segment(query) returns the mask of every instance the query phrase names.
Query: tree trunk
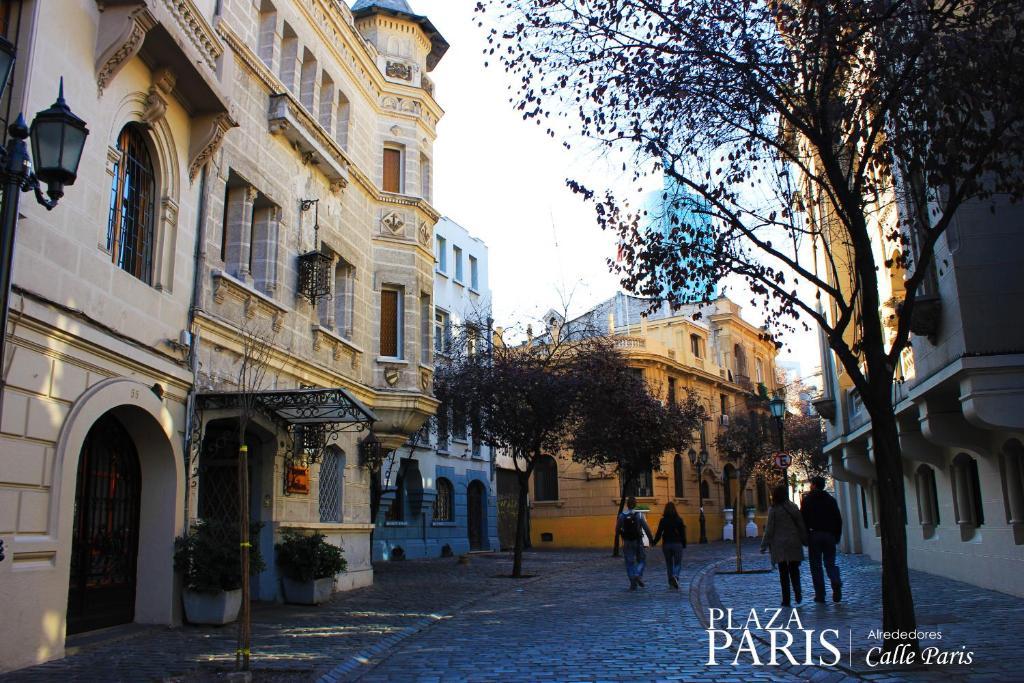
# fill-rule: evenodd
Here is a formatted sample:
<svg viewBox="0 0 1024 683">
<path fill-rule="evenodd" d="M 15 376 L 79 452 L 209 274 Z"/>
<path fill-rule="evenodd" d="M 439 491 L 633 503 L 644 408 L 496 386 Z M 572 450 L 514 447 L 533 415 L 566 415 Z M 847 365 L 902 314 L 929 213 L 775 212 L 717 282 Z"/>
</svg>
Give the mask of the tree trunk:
<svg viewBox="0 0 1024 683">
<path fill-rule="evenodd" d="M 882 564 L 882 606 L 883 630 L 887 633 L 912 632 L 916 630 L 916 620 L 907 559 L 906 510 L 902 460 L 898 436 L 898 430 L 891 399 L 891 380 L 886 387 L 873 386 L 874 392 L 870 406 L 866 400 L 865 405 L 871 415 L 873 447 L 880 509 L 878 517 L 881 534 Z M 884 642 L 885 652 L 893 652 L 900 644 L 908 644 L 912 651 L 918 652 L 917 638 L 887 638 Z"/>
<path fill-rule="evenodd" d="M 515 543 L 514 545 L 512 577 L 519 579 L 522 575 L 522 556 L 526 530 L 526 517 L 528 497 L 529 474 L 521 472 L 517 474 L 519 482 Z"/>
<path fill-rule="evenodd" d="M 620 500 L 618 505 L 618 509 L 615 521 L 615 527 L 613 545 L 613 557 L 618 557 L 620 553 L 620 536 L 618 532 L 618 521 L 624 508 L 626 496 L 626 484 L 624 483 L 620 490 Z"/>
<path fill-rule="evenodd" d="M 236 667 L 241 671 L 248 671 L 250 667 L 251 634 L 250 613 L 250 563 L 249 504 L 248 449 L 244 442 L 239 446 L 238 457 L 239 516 L 241 569 L 241 604 L 238 631 L 238 651 L 236 655 Z"/>
<path fill-rule="evenodd" d="M 740 531 L 741 527 L 740 522 L 740 501 L 741 497 L 740 493 L 745 485 L 745 482 L 741 482 L 737 475 L 737 482 L 738 488 L 736 496 L 734 508 L 734 538 L 736 562 L 736 573 L 743 573 L 742 557 L 741 538 Z"/>
</svg>

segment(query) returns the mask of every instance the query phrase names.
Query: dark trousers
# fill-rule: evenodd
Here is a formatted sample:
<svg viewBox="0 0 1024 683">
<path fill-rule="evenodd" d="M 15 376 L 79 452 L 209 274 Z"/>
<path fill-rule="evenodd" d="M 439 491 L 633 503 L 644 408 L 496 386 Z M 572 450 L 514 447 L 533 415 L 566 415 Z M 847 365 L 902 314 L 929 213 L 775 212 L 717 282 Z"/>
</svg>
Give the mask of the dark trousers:
<svg viewBox="0 0 1024 683">
<path fill-rule="evenodd" d="M 824 599 L 825 594 L 824 573 L 828 574 L 833 592 L 841 585 L 840 572 L 835 563 L 836 553 L 836 541 L 834 535 L 828 532 L 820 531 L 812 531 L 809 535 L 808 553 L 810 566 L 810 571 L 816 599 Z"/>
<path fill-rule="evenodd" d="M 667 574 L 669 581 L 674 578 L 678 580 L 680 576 L 683 557 L 683 547 L 682 543 L 669 543 L 667 542 L 663 544 L 663 552 L 665 560 Z"/>
<path fill-rule="evenodd" d="M 798 602 L 802 599 L 799 568 L 801 561 L 791 561 L 789 562 L 779 562 L 778 568 L 782 593 L 782 602 L 786 605 L 790 605 L 790 584 L 792 584 L 794 596 Z"/>
</svg>

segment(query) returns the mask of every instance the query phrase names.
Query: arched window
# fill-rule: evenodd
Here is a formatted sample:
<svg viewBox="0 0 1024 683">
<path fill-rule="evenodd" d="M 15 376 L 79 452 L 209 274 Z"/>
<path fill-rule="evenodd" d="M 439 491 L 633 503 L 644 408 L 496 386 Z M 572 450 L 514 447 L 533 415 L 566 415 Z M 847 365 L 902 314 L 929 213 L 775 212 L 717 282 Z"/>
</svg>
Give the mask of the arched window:
<svg viewBox="0 0 1024 683">
<path fill-rule="evenodd" d="M 710 488 L 709 484 L 707 480 L 702 480 L 700 483 L 700 487 L 701 497 L 704 501 L 708 501 L 710 498 Z"/>
<path fill-rule="evenodd" d="M 534 473 L 534 499 L 537 501 L 558 501 L 558 479 L 557 464 L 553 457 L 544 455 L 537 462 Z"/>
<path fill-rule="evenodd" d="M 677 453 L 674 457 L 673 464 L 674 492 L 676 498 L 680 498 L 684 497 L 683 482 L 683 462 L 681 454 Z"/>
<path fill-rule="evenodd" d="M 919 519 L 925 538 L 930 538 L 934 532 L 934 527 L 939 524 L 939 510 L 937 500 L 937 493 L 934 470 L 926 465 L 920 465 L 915 474 L 915 482 Z"/>
<path fill-rule="evenodd" d="M 454 491 L 452 483 L 448 480 L 444 478 L 438 478 L 436 485 L 436 496 L 433 507 L 433 521 L 449 522 L 454 520 Z"/>
<path fill-rule="evenodd" d="M 345 457 L 339 449 L 331 447 L 325 452 L 319 467 L 319 503 L 320 521 L 324 523 L 342 521 L 342 510 L 344 479 Z"/>
<path fill-rule="evenodd" d="M 747 363 L 744 348 L 739 344 L 734 344 L 734 354 L 737 374 L 744 376 L 747 376 Z"/>
<path fill-rule="evenodd" d="M 114 175 L 110 198 L 107 239 L 107 248 L 117 266 L 148 284 L 152 282 L 156 183 L 154 169 L 148 147 L 141 128 L 133 123 L 123 128 L 119 136 L 117 146 L 120 156 L 114 167 Z"/>
<path fill-rule="evenodd" d="M 1004 444 L 1001 460 L 1001 469 L 1004 503 L 1007 523 L 1011 526 L 1016 545 L 1024 544 L 1024 447 L 1018 439 L 1011 439 Z"/>
<path fill-rule="evenodd" d="M 977 461 L 966 453 L 961 453 L 954 458 L 952 465 L 952 480 L 954 507 L 957 524 L 961 527 L 962 540 L 969 540 L 974 534 L 975 529 L 984 524 L 984 516 L 980 488 Z"/>
</svg>

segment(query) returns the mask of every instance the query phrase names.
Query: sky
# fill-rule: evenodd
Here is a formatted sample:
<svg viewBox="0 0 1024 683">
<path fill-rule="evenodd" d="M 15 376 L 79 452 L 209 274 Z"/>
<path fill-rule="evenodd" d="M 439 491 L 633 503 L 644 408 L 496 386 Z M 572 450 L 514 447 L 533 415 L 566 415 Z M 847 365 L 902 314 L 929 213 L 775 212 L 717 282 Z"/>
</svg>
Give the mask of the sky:
<svg viewBox="0 0 1024 683">
<path fill-rule="evenodd" d="M 509 101 L 508 78 L 494 62 L 484 67 L 485 28 L 478 27 L 474 0 L 409 0 L 415 13 L 427 15 L 452 46 L 431 75 L 439 104 L 445 111 L 434 148 L 434 207 L 487 243 L 495 324 L 505 326 L 537 320 L 549 309 L 562 310 L 567 299 L 570 313 L 580 313 L 615 294 L 620 289 L 606 262 L 616 253 L 616 238 L 598 228 L 593 207 L 566 188 L 566 178 L 576 178 L 591 186 L 622 188 L 633 177 L 617 163 L 606 159 L 584 141 L 575 141 L 570 151 L 532 122 L 525 122 Z M 785 335 L 779 360 L 799 361 L 801 374 L 808 375 L 819 365 L 817 332 Z M 750 299 L 733 286 L 724 292 L 741 305 Z M 748 305 L 743 316 L 754 324 L 762 324 L 762 316 Z"/>
</svg>

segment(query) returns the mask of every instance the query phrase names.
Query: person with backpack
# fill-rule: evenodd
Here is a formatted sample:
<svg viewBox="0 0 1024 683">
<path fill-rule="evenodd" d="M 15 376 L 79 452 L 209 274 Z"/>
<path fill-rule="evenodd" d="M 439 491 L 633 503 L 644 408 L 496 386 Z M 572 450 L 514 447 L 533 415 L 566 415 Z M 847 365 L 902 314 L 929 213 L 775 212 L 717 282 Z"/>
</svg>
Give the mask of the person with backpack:
<svg viewBox="0 0 1024 683">
<path fill-rule="evenodd" d="M 643 576 L 646 559 L 646 550 L 643 543 L 642 534 L 646 534 L 648 540 L 653 539 L 653 535 L 645 519 L 635 510 L 637 503 L 635 497 L 630 496 L 626 502 L 627 510 L 621 513 L 618 517 L 616 525 L 616 533 L 621 539 L 627 574 L 630 582 L 630 590 L 636 590 L 637 586 L 644 587 Z"/>
<path fill-rule="evenodd" d="M 683 550 L 686 545 L 685 526 L 678 512 L 674 503 L 670 501 L 665 506 L 663 514 L 658 526 L 652 545 L 657 545 L 658 541 L 662 540 L 669 586 L 675 589 L 679 589 L 679 580 L 682 566 Z"/>
<path fill-rule="evenodd" d="M 782 595 L 782 607 L 790 607 L 790 585 L 792 584 L 793 594 L 798 605 L 802 600 L 799 566 L 804 558 L 803 548 L 807 543 L 807 533 L 800 510 L 788 498 L 787 486 L 783 484 L 773 489 L 771 498 L 772 502 L 760 548 L 762 553 L 770 548 L 772 562 L 778 566 Z"/>
</svg>

